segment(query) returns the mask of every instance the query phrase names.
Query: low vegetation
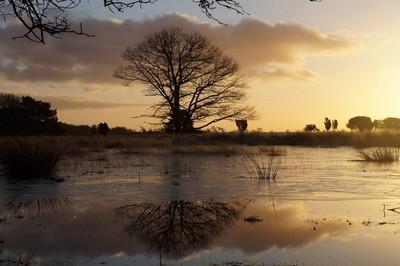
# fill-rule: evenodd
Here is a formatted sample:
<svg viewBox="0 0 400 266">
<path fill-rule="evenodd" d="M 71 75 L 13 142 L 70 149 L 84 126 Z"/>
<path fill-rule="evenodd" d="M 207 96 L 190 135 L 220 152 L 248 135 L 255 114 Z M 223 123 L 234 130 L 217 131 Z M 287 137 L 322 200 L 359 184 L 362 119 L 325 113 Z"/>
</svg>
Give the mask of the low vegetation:
<svg viewBox="0 0 400 266">
<path fill-rule="evenodd" d="M 36 138 L 14 138 L 3 141 L 0 145 L 0 160 L 9 176 L 30 178 L 43 177 L 49 177 L 51 176 L 56 165 L 62 156 L 66 151 L 66 146 L 55 139 L 43 139 L 38 137 Z"/>
<path fill-rule="evenodd" d="M 358 151 L 358 155 L 361 160 L 369 162 L 376 162 L 387 163 L 398 162 L 400 157 L 400 152 L 398 148 L 389 148 L 383 147 L 385 148 L 379 148 L 363 149 Z"/>
<path fill-rule="evenodd" d="M 261 180 L 271 181 L 271 180 L 275 182 L 281 165 L 281 161 L 279 157 L 273 156 L 265 156 L 248 153 L 245 153 L 243 158 L 244 162 L 244 166 L 250 178 Z"/>
</svg>

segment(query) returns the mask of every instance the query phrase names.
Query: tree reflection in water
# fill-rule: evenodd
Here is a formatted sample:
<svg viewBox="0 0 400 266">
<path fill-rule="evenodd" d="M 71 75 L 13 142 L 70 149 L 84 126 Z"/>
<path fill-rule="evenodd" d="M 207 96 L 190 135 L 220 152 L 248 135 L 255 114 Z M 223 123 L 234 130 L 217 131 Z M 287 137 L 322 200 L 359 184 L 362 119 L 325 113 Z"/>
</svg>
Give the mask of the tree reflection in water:
<svg viewBox="0 0 400 266">
<path fill-rule="evenodd" d="M 238 201 L 227 203 L 223 202 L 205 201 L 172 201 L 162 204 L 155 204 L 149 203 L 135 204 L 123 206 L 117 209 L 117 213 L 127 219 L 129 223 L 126 227 L 126 231 L 131 235 L 135 236 L 148 245 L 150 251 L 160 253 L 160 260 L 162 255 L 177 259 L 185 256 L 197 250 L 207 246 L 211 240 L 222 233 L 226 227 L 239 218 L 241 213 L 247 205 L 248 202 L 242 201 Z"/>
</svg>

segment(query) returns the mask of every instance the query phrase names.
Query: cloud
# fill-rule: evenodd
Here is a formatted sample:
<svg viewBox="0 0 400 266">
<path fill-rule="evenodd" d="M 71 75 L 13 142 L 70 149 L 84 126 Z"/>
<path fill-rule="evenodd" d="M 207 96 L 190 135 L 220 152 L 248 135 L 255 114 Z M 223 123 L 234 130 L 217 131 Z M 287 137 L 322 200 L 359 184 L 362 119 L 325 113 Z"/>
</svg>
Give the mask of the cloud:
<svg viewBox="0 0 400 266">
<path fill-rule="evenodd" d="M 264 79 L 268 77 L 288 78 L 298 80 L 309 80 L 314 77 L 309 70 L 301 69 L 296 72 L 285 70 L 284 66 L 302 66 L 306 59 L 310 56 L 344 51 L 354 47 L 354 43 L 342 36 L 331 34 L 324 34 L 316 30 L 294 23 L 281 23 L 271 24 L 263 21 L 252 19 L 245 19 L 237 24 L 228 27 L 206 23 L 201 23 L 190 17 L 178 14 L 171 14 L 144 21 L 134 21 L 130 20 L 120 21 L 100 20 L 89 18 L 84 20 L 83 24 L 86 31 L 96 35 L 94 38 L 70 35 L 65 36 L 62 40 L 49 38 L 46 45 L 35 44 L 22 39 L 12 40 L 12 37 L 24 31 L 21 25 L 10 24 L 0 29 L 0 78 L 7 80 L 32 82 L 39 81 L 52 81 L 56 82 L 75 81 L 94 84 L 115 84 L 121 82 L 113 77 L 114 70 L 121 64 L 120 54 L 129 46 L 133 46 L 151 34 L 167 27 L 178 26 L 188 30 L 200 32 L 209 38 L 226 53 L 238 61 L 245 73 Z M 278 64 L 284 67 L 267 72 L 261 70 L 273 66 Z"/>
<path fill-rule="evenodd" d="M 303 69 L 295 69 L 295 70 L 280 68 L 271 68 L 271 69 L 252 72 L 250 72 L 250 76 L 255 76 L 264 81 L 278 81 L 284 79 L 289 79 L 297 81 L 302 81 L 306 82 L 315 80 L 318 76 L 319 75 L 314 72 Z"/>
<path fill-rule="evenodd" d="M 66 110 L 89 109 L 96 109 L 113 108 L 124 107 L 141 106 L 143 105 L 137 104 L 125 103 L 111 102 L 99 101 L 87 100 L 83 98 L 76 97 L 60 96 L 44 96 L 39 98 L 44 101 L 50 102 L 53 108 L 60 110 Z"/>
</svg>

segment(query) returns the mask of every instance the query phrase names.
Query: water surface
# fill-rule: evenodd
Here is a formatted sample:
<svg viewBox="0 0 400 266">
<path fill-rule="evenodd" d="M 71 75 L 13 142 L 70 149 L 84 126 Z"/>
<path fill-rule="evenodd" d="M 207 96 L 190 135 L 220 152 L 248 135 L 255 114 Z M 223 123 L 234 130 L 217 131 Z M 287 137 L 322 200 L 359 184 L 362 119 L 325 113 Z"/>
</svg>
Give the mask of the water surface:
<svg viewBox="0 0 400 266">
<path fill-rule="evenodd" d="M 359 162 L 353 149 L 345 148 L 326 149 L 318 148 L 296 148 L 286 147 L 284 155 L 279 157 L 281 166 L 276 183 L 249 179 L 242 156 L 200 155 L 156 155 L 124 154 L 116 150 L 110 150 L 78 158 L 63 160 L 57 170 L 57 175 L 66 179 L 61 183 L 42 180 L 15 182 L 3 174 L 0 183 L 0 260 L 6 263 L 20 259 L 29 260 L 32 264 L 81 265 L 207 265 L 211 263 L 240 262 L 256 262 L 268 265 L 280 264 L 317 265 L 398 265 L 400 254 L 396 252 L 400 242 L 399 230 L 400 208 L 400 164 L 379 164 Z"/>
</svg>

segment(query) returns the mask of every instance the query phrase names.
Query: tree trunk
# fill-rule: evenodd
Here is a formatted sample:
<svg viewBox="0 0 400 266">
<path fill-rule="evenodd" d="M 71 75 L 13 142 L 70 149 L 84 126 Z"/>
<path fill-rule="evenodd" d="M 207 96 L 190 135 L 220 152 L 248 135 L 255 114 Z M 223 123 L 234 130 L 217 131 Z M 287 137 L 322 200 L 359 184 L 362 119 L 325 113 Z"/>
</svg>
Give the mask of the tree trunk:
<svg viewBox="0 0 400 266">
<path fill-rule="evenodd" d="M 181 133 L 182 129 L 181 125 L 182 125 L 181 121 L 180 108 L 180 98 L 179 87 L 178 89 L 176 85 L 175 87 L 174 94 L 174 105 L 172 114 L 173 118 L 172 116 L 174 127 L 174 133 L 176 134 Z"/>
</svg>

